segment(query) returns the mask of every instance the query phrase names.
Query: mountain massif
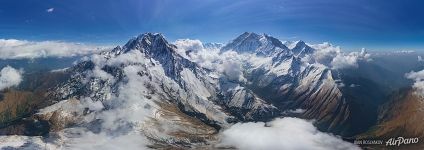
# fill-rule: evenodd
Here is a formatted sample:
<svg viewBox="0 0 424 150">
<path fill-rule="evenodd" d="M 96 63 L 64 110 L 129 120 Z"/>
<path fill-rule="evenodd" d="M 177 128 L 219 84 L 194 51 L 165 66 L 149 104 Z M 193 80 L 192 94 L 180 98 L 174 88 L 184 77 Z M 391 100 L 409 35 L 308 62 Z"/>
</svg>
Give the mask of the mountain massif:
<svg viewBox="0 0 424 150">
<path fill-rule="evenodd" d="M 217 51 L 222 58 L 217 58 L 209 62 L 214 67 L 207 67 L 198 61 L 199 49 L 183 49 L 167 41 L 161 33 L 146 33 L 129 40 L 124 46 L 83 58 L 76 65 L 58 72 L 52 72 L 44 77 L 55 76 L 44 86 L 28 86 L 28 92 L 20 94 L 13 90 L 4 92 L 1 103 L 9 103 L 8 99 L 22 100 L 36 94 L 37 103 L 29 103 L 33 107 L 21 116 L 16 115 L 16 111 L 5 111 L 11 107 L 20 108 L 11 104 L 7 104 L 8 108 L 0 108 L 2 112 L 12 113 L 16 118 L 24 116 L 22 120 L 4 119 L 13 121 L 0 130 L 4 134 L 38 135 L 46 136 L 58 145 L 71 145 L 77 142 L 74 137 L 84 139 L 97 138 L 102 139 L 96 135 L 129 136 L 151 142 L 147 144 L 149 148 L 169 149 L 208 148 L 219 140 L 218 133 L 237 122 L 266 122 L 283 117 L 295 117 L 314 121 L 314 125 L 323 131 L 350 138 L 360 134 L 384 136 L 404 131 L 391 126 L 402 127 L 419 120 L 419 115 L 405 121 L 405 116 L 399 116 L 398 111 L 421 110 L 413 103 L 421 103 L 408 93 L 401 102 L 394 101 L 386 104 L 372 101 L 374 97 L 357 97 L 342 84 L 344 70 L 336 69 L 334 64 L 342 55 L 338 53 L 334 58 L 323 58 L 315 56 L 323 49 L 300 41 L 285 43 L 269 35 L 246 32 L 224 45 L 218 44 L 204 44 L 200 47 L 205 51 Z M 347 57 L 364 57 L 368 55 L 365 51 L 347 55 Z M 418 128 L 408 132 L 413 135 L 424 130 Z M 379 86 L 369 83 L 367 89 Z M 370 131 L 370 127 L 378 124 L 377 129 Z M 82 137 L 83 133 L 92 133 L 87 137 Z M 381 104 L 380 114 L 376 110 Z M 363 111 L 365 107 L 371 111 Z"/>
</svg>

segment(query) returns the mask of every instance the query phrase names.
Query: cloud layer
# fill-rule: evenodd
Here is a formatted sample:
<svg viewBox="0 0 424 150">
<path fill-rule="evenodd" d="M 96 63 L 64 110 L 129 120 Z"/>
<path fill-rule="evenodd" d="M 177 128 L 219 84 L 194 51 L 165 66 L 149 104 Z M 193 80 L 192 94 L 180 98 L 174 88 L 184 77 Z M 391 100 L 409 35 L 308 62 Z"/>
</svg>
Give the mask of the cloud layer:
<svg viewBox="0 0 424 150">
<path fill-rule="evenodd" d="M 303 149 L 314 150 L 337 150 L 341 149 L 352 150 L 359 150 L 360 148 L 355 145 L 344 141 L 338 137 L 318 131 L 311 122 L 302 119 L 286 117 L 287 118 L 280 118 L 267 123 L 261 122 L 238 123 L 225 130 L 221 134 L 221 142 L 220 146 L 227 147 L 235 147 L 239 149 L 250 150 L 265 149 L 269 150 L 286 149 L 299 150 Z"/>
<path fill-rule="evenodd" d="M 418 94 L 422 96 L 424 96 L 424 70 L 423 70 L 416 72 L 412 71 L 410 72 L 405 74 L 405 77 L 409 79 L 411 79 L 415 81 L 413 85 L 413 89 L 414 87 L 416 91 L 416 94 Z"/>
<path fill-rule="evenodd" d="M 198 40 L 184 39 L 180 39 L 173 43 L 178 47 L 177 52 L 183 57 L 187 58 L 205 68 L 217 71 L 227 76 L 231 80 L 240 81 L 244 81 L 242 65 L 242 61 L 246 56 L 237 53 L 233 51 L 227 51 L 220 53 L 220 49 L 218 47 L 214 47 L 208 48 L 204 47 L 202 42 Z"/>
<path fill-rule="evenodd" d="M 174 43 L 177 47 L 177 53 L 178 53 L 182 56 L 191 60 L 192 61 L 197 63 L 204 68 L 213 69 L 217 67 L 216 65 L 217 63 L 220 59 L 220 50 L 217 48 L 208 49 L 204 47 L 202 42 L 199 40 L 184 39 L 180 39 L 174 42 Z"/>
<path fill-rule="evenodd" d="M 22 40 L 10 39 L 0 39 L 0 59 L 31 59 L 35 58 L 56 57 L 69 57 L 82 55 L 86 55 L 94 53 L 98 53 L 110 48 L 107 47 L 102 47 L 90 45 L 75 43 L 64 42 L 58 41 L 44 41 L 38 42 Z"/>
<path fill-rule="evenodd" d="M 317 50 L 312 56 L 305 58 L 308 61 L 312 61 L 320 63 L 328 66 L 334 69 L 354 68 L 358 67 L 358 62 L 361 61 L 370 61 L 371 59 L 371 55 L 367 53 L 365 49 L 363 49 L 359 52 L 352 52 L 348 53 L 342 52 L 341 48 L 338 46 L 333 46 L 332 44 L 325 42 L 326 43 L 311 45 L 313 48 Z"/>
<path fill-rule="evenodd" d="M 19 85 L 22 80 L 22 74 L 21 76 L 22 71 L 17 70 L 9 66 L 5 66 L 0 72 L 0 90 L 14 86 L 15 86 Z"/>
</svg>

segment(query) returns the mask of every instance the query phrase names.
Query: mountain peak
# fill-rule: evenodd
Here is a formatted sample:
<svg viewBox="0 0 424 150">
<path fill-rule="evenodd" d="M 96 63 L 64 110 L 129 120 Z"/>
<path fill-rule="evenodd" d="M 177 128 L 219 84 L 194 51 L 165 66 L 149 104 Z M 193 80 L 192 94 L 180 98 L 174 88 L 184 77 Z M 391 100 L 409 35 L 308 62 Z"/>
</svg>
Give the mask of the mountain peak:
<svg viewBox="0 0 424 150">
<path fill-rule="evenodd" d="M 239 36 L 238 35 L 238 39 L 240 37 L 246 37 L 244 38 L 249 37 L 256 37 L 261 36 L 259 34 L 252 32 L 245 32 Z"/>
<path fill-rule="evenodd" d="M 164 38 L 163 34 L 159 33 L 154 33 L 146 32 L 148 33 L 139 34 L 141 35 L 137 36 L 137 39 L 149 40 L 150 39 L 160 39 L 165 40 L 165 36 Z"/>
<path fill-rule="evenodd" d="M 300 40 L 296 42 L 296 46 L 305 46 L 306 44 L 304 41 Z"/>
<path fill-rule="evenodd" d="M 244 32 L 244 33 L 240 35 L 235 39 L 234 38 L 233 42 L 242 42 L 248 40 L 258 40 L 260 39 L 262 35 L 257 34 L 253 32 Z"/>
<path fill-rule="evenodd" d="M 251 32 L 245 32 L 242 34 L 222 48 L 222 50 L 233 50 L 239 53 L 255 53 L 261 55 L 269 56 L 284 50 L 285 50 L 289 49 L 284 45 L 283 45 L 281 41 L 269 35 L 265 34 L 258 34 Z"/>
<path fill-rule="evenodd" d="M 192 68 L 195 64 L 179 55 L 176 51 L 177 47 L 174 45 L 169 43 L 162 34 L 158 33 L 144 33 L 128 41 L 128 42 L 123 48 L 125 52 L 133 50 L 137 50 L 144 54 L 148 58 L 154 59 L 160 63 L 164 69 L 166 75 L 174 79 L 181 70 L 183 66 L 187 68 Z"/>
<path fill-rule="evenodd" d="M 304 41 L 300 40 L 298 41 L 297 41 L 295 45 L 291 50 L 295 56 L 302 57 L 308 54 L 312 54 L 315 50 L 311 47 L 307 45 Z"/>
<path fill-rule="evenodd" d="M 172 51 L 175 46 L 169 43 L 161 33 L 143 33 L 136 37 L 129 40 L 125 45 L 123 49 L 125 49 L 125 52 L 132 50 L 139 50 L 143 53 L 150 55 L 157 55 L 157 53 L 162 53 L 168 51 Z"/>
</svg>

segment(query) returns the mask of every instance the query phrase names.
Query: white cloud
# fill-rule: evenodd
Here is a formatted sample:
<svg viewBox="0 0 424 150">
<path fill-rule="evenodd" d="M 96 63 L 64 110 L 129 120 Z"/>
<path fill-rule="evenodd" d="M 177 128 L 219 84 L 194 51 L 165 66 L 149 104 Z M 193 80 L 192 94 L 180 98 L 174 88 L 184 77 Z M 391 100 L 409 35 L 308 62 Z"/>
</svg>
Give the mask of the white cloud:
<svg viewBox="0 0 424 150">
<path fill-rule="evenodd" d="M 49 71 L 52 72 L 63 72 L 67 70 L 68 69 L 70 68 L 68 67 L 64 67 L 66 68 L 54 69 Z"/>
<path fill-rule="evenodd" d="M 357 64 L 357 58 L 354 56 L 349 56 L 337 55 L 333 60 L 331 63 L 332 68 L 335 69 L 339 69 L 353 67 L 358 67 Z"/>
<path fill-rule="evenodd" d="M 131 134 L 119 136 L 115 136 L 107 135 L 103 132 L 98 134 L 79 128 L 70 128 L 60 131 L 56 134 L 61 138 L 61 140 L 46 142 L 43 137 L 39 136 L 20 136 L 16 135 L 6 136 L 0 136 L 0 149 L 39 149 L 41 148 L 51 150 L 65 149 L 82 150 L 96 150 L 100 149 L 105 150 L 128 149 L 133 150 L 145 150 L 150 149 L 146 147 L 148 140 L 143 136 L 136 134 Z"/>
<path fill-rule="evenodd" d="M 174 42 L 174 43 L 177 47 L 177 52 L 182 56 L 189 59 L 194 62 L 195 62 L 201 66 L 208 69 L 216 69 L 217 67 L 218 62 L 222 59 L 220 54 L 220 50 L 218 49 L 210 49 L 204 48 L 202 43 L 198 40 L 185 39 L 181 39 Z"/>
<path fill-rule="evenodd" d="M 96 150 L 100 149 L 105 150 L 128 149 L 138 149 L 140 150 L 149 149 L 146 147 L 148 139 L 145 137 L 137 133 L 120 135 L 116 136 L 110 135 L 104 132 L 99 133 L 95 133 L 79 128 L 70 128 L 66 129 L 60 133 L 64 141 L 64 144 L 58 144 L 62 147 L 66 147 L 70 149 L 79 150 Z"/>
<path fill-rule="evenodd" d="M 411 71 L 411 72 L 406 74 L 406 76 L 408 79 L 419 80 L 423 80 L 424 78 L 424 70 L 422 70 L 417 72 Z"/>
<path fill-rule="evenodd" d="M 341 149 L 352 150 L 359 150 L 360 148 L 353 144 L 344 141 L 340 138 L 336 136 L 318 131 L 313 125 L 312 122 L 296 118 L 285 117 L 285 118 L 277 119 L 268 123 L 260 122 L 238 123 L 225 130 L 221 134 L 221 142 L 219 145 L 223 147 L 234 147 L 245 150 L 253 150 L 262 149 L 273 150 L 282 149 L 301 150 L 305 149 L 312 150 L 337 150 Z"/>
<path fill-rule="evenodd" d="M 311 45 L 312 48 L 316 49 L 316 50 L 310 59 L 313 61 L 323 64 L 327 65 L 330 64 L 333 59 L 334 58 L 339 55 L 340 55 L 341 51 L 341 48 L 338 46 L 334 46 L 331 44 L 327 42 L 323 42 L 325 43 L 319 44 Z"/>
<path fill-rule="evenodd" d="M 50 8 L 46 10 L 46 12 L 51 13 L 54 11 L 54 8 Z"/>
<path fill-rule="evenodd" d="M 371 61 L 371 55 L 367 53 L 365 49 L 363 48 L 360 52 L 356 52 L 344 53 L 339 46 L 334 46 L 331 44 L 326 42 L 321 44 L 311 45 L 316 51 L 313 55 L 305 58 L 304 57 L 304 61 L 321 63 L 330 67 L 333 69 L 340 69 L 349 68 L 353 67 L 354 68 L 358 67 L 358 62 L 361 61 Z"/>
<path fill-rule="evenodd" d="M 114 77 L 110 74 L 102 70 L 97 66 L 96 65 L 92 72 L 94 77 L 101 78 L 99 79 L 106 80 L 112 80 L 110 81 L 114 80 Z"/>
<path fill-rule="evenodd" d="M 412 87 L 414 88 L 416 92 L 415 92 L 416 94 L 424 96 L 424 70 L 423 70 L 416 72 L 412 71 L 408 73 L 405 74 L 405 77 L 409 79 L 411 79 L 415 81 Z"/>
<path fill-rule="evenodd" d="M 90 110 L 95 111 L 101 111 L 104 107 L 101 101 L 93 101 L 91 98 L 87 97 L 85 98 L 83 98 L 80 100 L 81 104 Z"/>
<path fill-rule="evenodd" d="M 283 112 L 283 114 L 300 114 L 305 112 L 307 110 L 303 109 L 297 108 L 299 109 L 291 109 Z"/>
<path fill-rule="evenodd" d="M 24 136 L 12 135 L 8 135 L 6 136 L 0 136 L 0 149 L 40 149 L 40 147 L 42 147 L 46 149 L 61 149 L 55 145 L 43 142 L 43 138 L 40 136 Z"/>
<path fill-rule="evenodd" d="M 411 50 L 401 50 L 397 51 L 394 51 L 394 53 L 403 54 L 408 54 L 415 53 L 415 51 Z"/>
<path fill-rule="evenodd" d="M 348 87 L 354 88 L 355 87 L 359 87 L 361 85 L 354 84 L 350 84 L 350 86 Z"/>
<path fill-rule="evenodd" d="M 22 40 L 10 39 L 0 39 L 0 59 L 31 59 L 35 58 L 56 57 L 70 57 L 75 56 L 86 55 L 100 52 L 109 49 L 109 47 L 89 45 L 77 43 L 73 43 L 57 41 L 44 41 L 38 42 Z"/>
<path fill-rule="evenodd" d="M 185 56 L 187 58 L 189 58 L 189 54 L 188 56 L 187 53 L 195 51 L 194 52 L 205 50 L 204 49 L 202 42 L 199 40 L 183 39 L 179 39 L 174 42 L 174 44 L 178 47 L 177 51 L 180 55 Z"/>
<path fill-rule="evenodd" d="M 243 78 L 243 74 L 240 62 L 229 60 L 231 61 L 226 61 L 222 64 L 222 68 L 223 72 L 230 80 L 241 81 L 242 81 Z"/>
<path fill-rule="evenodd" d="M 5 66 L 0 72 L 0 90 L 14 86 L 15 86 L 19 85 L 22 80 L 22 71 L 17 70 L 9 66 Z"/>
<path fill-rule="evenodd" d="M 236 52 L 232 51 L 226 51 L 221 54 L 219 48 L 213 48 L 209 49 L 204 47 L 200 40 L 181 39 L 173 43 L 178 47 L 177 52 L 184 57 L 187 58 L 203 67 L 208 69 L 215 70 L 227 76 L 231 80 L 244 81 L 242 65 L 242 60 L 246 59 L 245 55 L 241 55 Z"/>
</svg>

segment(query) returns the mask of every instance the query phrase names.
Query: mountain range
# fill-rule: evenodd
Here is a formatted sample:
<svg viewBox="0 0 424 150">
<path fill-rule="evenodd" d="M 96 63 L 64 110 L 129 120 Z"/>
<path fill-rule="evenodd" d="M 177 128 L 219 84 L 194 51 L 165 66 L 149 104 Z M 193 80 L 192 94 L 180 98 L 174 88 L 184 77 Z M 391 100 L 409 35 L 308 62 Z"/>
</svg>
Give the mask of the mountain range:
<svg viewBox="0 0 424 150">
<path fill-rule="evenodd" d="M 74 65 L 66 69 L 41 74 L 28 79 L 17 89 L 4 90 L 0 106 L 8 106 L 2 110 L 2 122 L 4 126 L 0 129 L 0 133 L 10 135 L 43 136 L 43 141 L 54 145 L 71 146 L 82 140 L 94 138 L 103 139 L 103 135 L 128 137 L 142 140 L 141 144 L 145 145 L 149 148 L 164 149 L 188 149 L 235 148 L 219 145 L 219 133 L 237 123 L 260 122 L 270 122 L 277 118 L 292 117 L 310 120 L 321 131 L 341 136 L 347 141 L 357 138 L 389 137 L 398 135 L 414 124 L 410 120 L 402 124 L 396 124 L 391 122 L 405 122 L 399 114 L 410 109 L 411 101 L 418 103 L 421 97 L 413 96 L 413 89 L 403 90 L 407 94 L 406 98 L 396 98 L 399 94 L 392 94 L 404 85 L 394 85 L 390 88 L 384 88 L 385 79 L 399 77 L 389 75 L 384 78 L 375 79 L 371 76 L 365 77 L 350 72 L 375 75 L 374 70 L 391 72 L 387 69 L 369 62 L 369 54 L 365 51 L 359 52 L 343 53 L 331 44 L 315 45 L 301 41 L 283 42 L 269 35 L 246 32 L 226 44 L 210 43 L 184 48 L 176 44 L 168 42 L 161 33 L 145 33 L 131 39 L 125 45 L 83 58 Z M 422 133 L 422 129 L 418 127 L 407 133 L 412 136 Z M 34 140 L 23 147 L 36 146 L 41 142 Z M 16 105 L 5 104 L 17 100 L 23 102 Z M 418 113 L 413 121 L 420 121 Z M 396 126 L 396 130 L 392 130 L 391 126 Z"/>
</svg>

